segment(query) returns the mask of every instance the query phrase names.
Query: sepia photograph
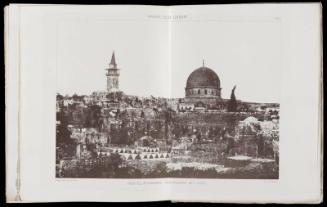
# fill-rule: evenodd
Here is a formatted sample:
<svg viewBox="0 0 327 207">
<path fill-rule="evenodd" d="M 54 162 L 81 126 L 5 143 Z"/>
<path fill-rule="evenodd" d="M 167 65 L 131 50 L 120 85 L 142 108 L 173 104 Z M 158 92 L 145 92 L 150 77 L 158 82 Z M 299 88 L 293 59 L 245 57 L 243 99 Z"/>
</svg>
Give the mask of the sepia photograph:
<svg viewBox="0 0 327 207">
<path fill-rule="evenodd" d="M 174 202 L 243 203 L 321 203 L 323 199 L 323 146 L 323 117 L 322 4 L 269 3 L 265 4 L 225 4 L 157 6 L 153 5 L 65 5 L 11 4 L 5 7 L 6 138 L 6 198 L 8 203 L 25 202 L 146 202 L 167 201 Z"/>
<path fill-rule="evenodd" d="M 172 22 L 173 34 L 169 36 L 165 30 L 166 22 L 137 22 L 132 26 L 124 22 L 78 22 L 61 24 L 62 29 L 58 31 L 56 118 L 56 178 L 205 178 L 228 179 L 279 179 L 279 80 L 281 63 L 280 50 L 280 19 L 237 21 L 193 21 L 184 15 L 185 19 Z M 163 49 L 168 42 L 169 49 Z"/>
</svg>

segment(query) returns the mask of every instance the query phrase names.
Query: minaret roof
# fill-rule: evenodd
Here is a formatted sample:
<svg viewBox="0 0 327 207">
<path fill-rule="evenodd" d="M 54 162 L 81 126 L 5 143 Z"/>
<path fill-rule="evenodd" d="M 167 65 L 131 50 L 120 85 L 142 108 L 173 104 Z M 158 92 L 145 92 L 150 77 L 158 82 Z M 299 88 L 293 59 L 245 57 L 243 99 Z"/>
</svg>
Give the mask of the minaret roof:
<svg viewBox="0 0 327 207">
<path fill-rule="evenodd" d="M 117 66 L 115 58 L 115 53 L 114 51 L 111 58 L 110 65 L 111 65 L 115 67 Z"/>
</svg>

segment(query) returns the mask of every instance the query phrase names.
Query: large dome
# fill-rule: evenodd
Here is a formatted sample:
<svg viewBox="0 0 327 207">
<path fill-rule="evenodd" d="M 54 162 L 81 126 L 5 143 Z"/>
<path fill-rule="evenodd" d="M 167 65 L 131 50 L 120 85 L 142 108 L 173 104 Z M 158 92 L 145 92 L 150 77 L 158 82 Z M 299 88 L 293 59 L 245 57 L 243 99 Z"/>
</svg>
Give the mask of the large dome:
<svg viewBox="0 0 327 207">
<path fill-rule="evenodd" d="M 216 73 L 211 69 L 203 66 L 193 71 L 189 76 L 187 80 L 185 91 L 185 96 L 189 98 L 220 98 L 221 96 L 220 80 Z"/>
<path fill-rule="evenodd" d="M 187 80 L 186 88 L 188 89 L 195 88 L 208 88 L 219 89 L 220 87 L 220 82 L 219 78 L 215 72 L 211 69 L 206 67 L 200 67 L 192 72 L 189 76 Z"/>
</svg>

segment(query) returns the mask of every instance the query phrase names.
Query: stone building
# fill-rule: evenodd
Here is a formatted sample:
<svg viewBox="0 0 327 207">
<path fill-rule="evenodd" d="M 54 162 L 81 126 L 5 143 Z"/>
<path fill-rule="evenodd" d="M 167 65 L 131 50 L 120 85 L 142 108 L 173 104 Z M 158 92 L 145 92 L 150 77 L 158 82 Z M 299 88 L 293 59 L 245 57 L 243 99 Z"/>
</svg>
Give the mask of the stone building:
<svg viewBox="0 0 327 207">
<path fill-rule="evenodd" d="M 117 64 L 115 58 L 115 53 L 113 52 L 110 64 L 109 63 L 109 68 L 105 69 L 107 70 L 107 75 L 106 73 L 107 79 L 107 91 L 110 93 L 119 92 L 119 74 L 120 76 L 119 70 L 121 70 L 117 68 Z"/>
<path fill-rule="evenodd" d="M 204 66 L 204 63 L 203 66 L 193 71 L 189 76 L 187 80 L 185 91 L 185 96 L 187 100 L 191 101 L 195 99 L 204 99 L 213 100 L 215 101 L 221 99 L 221 95 L 220 80 L 218 76 L 213 70 L 209 68 Z"/>
<path fill-rule="evenodd" d="M 221 83 L 219 78 L 215 71 L 207 67 L 203 63 L 202 67 L 195 69 L 189 76 L 186 83 L 185 92 L 185 98 L 181 100 L 178 107 L 180 110 L 193 111 L 197 107 L 202 106 L 200 108 L 221 110 L 225 108 L 228 100 L 226 100 L 221 98 Z"/>
</svg>

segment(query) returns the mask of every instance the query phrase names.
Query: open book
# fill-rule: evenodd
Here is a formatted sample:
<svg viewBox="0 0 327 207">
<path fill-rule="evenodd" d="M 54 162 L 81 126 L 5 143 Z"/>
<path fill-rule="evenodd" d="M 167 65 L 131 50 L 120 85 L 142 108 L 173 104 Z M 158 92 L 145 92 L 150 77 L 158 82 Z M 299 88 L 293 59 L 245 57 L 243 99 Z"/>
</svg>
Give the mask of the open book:
<svg viewBox="0 0 327 207">
<path fill-rule="evenodd" d="M 321 4 L 272 4 L 172 6 L 109 6 L 46 5 L 12 5 L 5 7 L 6 97 L 6 177 L 7 202 L 100 201 L 158 201 L 162 200 L 212 202 L 305 203 L 322 202 L 322 63 Z"/>
</svg>

